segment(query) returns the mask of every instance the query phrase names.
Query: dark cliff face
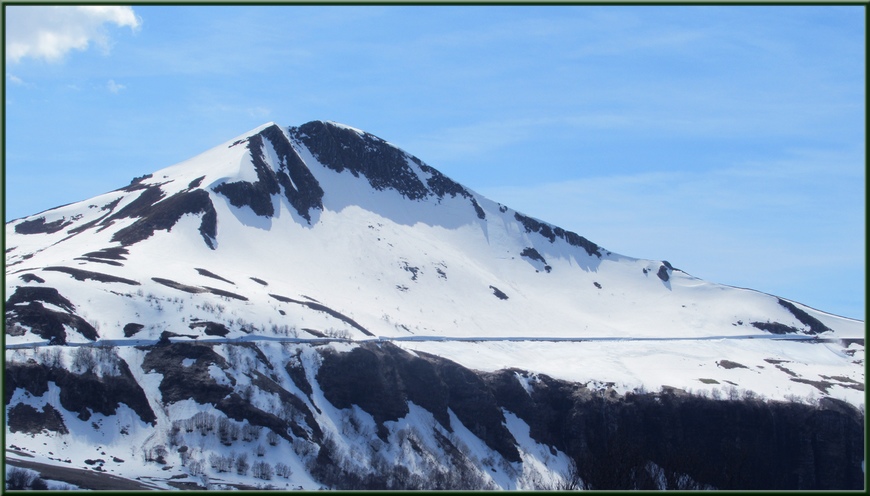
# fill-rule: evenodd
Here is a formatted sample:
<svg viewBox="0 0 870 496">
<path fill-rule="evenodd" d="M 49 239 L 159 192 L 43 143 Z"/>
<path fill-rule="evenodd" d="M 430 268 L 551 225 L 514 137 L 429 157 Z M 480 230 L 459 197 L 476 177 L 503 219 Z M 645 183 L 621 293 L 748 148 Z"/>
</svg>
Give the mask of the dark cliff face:
<svg viewBox="0 0 870 496">
<path fill-rule="evenodd" d="M 69 411 L 77 414 L 79 419 L 88 420 L 93 412 L 111 416 L 115 414 L 120 404 L 125 404 L 138 414 L 142 421 L 154 424 L 156 419 L 142 389 L 133 376 L 125 361 L 118 359 L 116 375 L 99 377 L 89 370 L 82 373 L 75 373 L 60 367 L 48 367 L 34 363 L 22 364 L 7 364 L 5 370 L 5 402 L 9 404 L 16 389 L 20 388 L 34 396 L 42 396 L 49 390 L 49 383 L 54 383 L 59 389 L 60 406 Z M 53 430 L 61 431 L 66 430 L 61 420 L 59 424 L 49 423 L 43 427 Z M 43 409 L 43 415 L 54 417 L 55 409 Z M 33 425 L 20 430 L 33 429 Z"/>
<path fill-rule="evenodd" d="M 367 133 L 360 134 L 350 129 L 333 125 L 320 121 L 312 121 L 290 131 L 301 141 L 323 165 L 337 172 L 350 171 L 355 177 L 364 176 L 375 190 L 382 190 L 388 188 L 394 189 L 409 199 L 418 200 L 426 197 L 430 192 L 409 166 L 405 154 L 381 139 Z"/>
<path fill-rule="evenodd" d="M 93 341 L 98 338 L 97 330 L 89 323 L 75 313 L 75 306 L 54 288 L 46 287 L 19 286 L 6 302 L 5 317 L 5 332 L 10 335 L 14 335 L 25 326 L 42 338 L 48 340 L 50 344 L 65 344 L 67 340 L 67 328 L 77 331 L 86 338 Z M 44 303 L 59 307 L 63 312 L 47 308 Z"/>
<path fill-rule="evenodd" d="M 365 345 L 343 354 L 327 352 L 316 378 L 328 400 L 338 408 L 347 408 L 354 404 L 372 415 L 381 426 L 385 420 L 397 420 L 407 414 L 409 401 L 429 410 L 442 426 L 451 431 L 447 408 L 452 410 L 464 425 L 494 450 L 513 463 L 521 460 L 510 435 L 504 425 L 505 419 L 491 392 L 481 378 L 472 371 L 440 357 L 422 354 L 417 358 L 389 343 Z M 382 428 L 378 434 L 387 437 Z"/>
<path fill-rule="evenodd" d="M 290 204 L 302 218 L 311 222 L 311 209 L 322 209 L 322 199 L 324 192 L 317 181 L 293 148 L 288 139 L 278 126 L 273 125 L 247 139 L 247 145 L 257 177 L 255 182 L 240 181 L 229 183 L 223 183 L 214 187 L 214 191 L 227 197 L 235 207 L 249 206 L 258 216 L 271 217 L 275 214 L 271 196 L 282 192 Z M 271 145 L 279 161 L 275 169 L 267 163 L 262 147 Z"/>
<path fill-rule="evenodd" d="M 837 400 L 826 400 L 818 406 L 791 403 L 744 400 L 712 400 L 669 390 L 659 393 L 621 395 L 589 390 L 583 385 L 537 376 L 527 379 L 533 388 L 527 392 L 516 376 L 529 374 L 518 370 L 478 373 L 442 358 L 421 354 L 418 358 L 386 343 L 363 345 L 346 354 L 327 352 L 317 378 L 328 400 L 341 409 L 354 404 L 373 415 L 377 422 L 397 419 L 407 413 L 407 400 L 424 407 L 444 426 L 449 407 L 468 428 L 509 461 L 517 461 L 515 440 L 504 427 L 503 409 L 517 415 L 529 425 L 532 439 L 567 453 L 577 463 L 577 473 L 588 489 L 698 489 L 863 489 L 863 415 L 854 408 Z"/>
<path fill-rule="evenodd" d="M 580 385 L 538 376 L 529 395 L 516 382 L 517 371 L 503 371 L 485 376 L 500 404 L 528 422 L 532 438 L 564 451 L 576 461 L 579 475 L 590 489 L 658 489 L 663 478 L 667 489 L 863 489 L 863 416 L 855 408 L 836 400 L 824 400 L 819 407 L 795 403 L 707 399 L 672 390 L 652 394 L 604 395 L 593 393 Z M 648 462 L 654 463 L 656 468 L 651 472 Z M 692 479 L 687 484 L 684 474 Z"/>
</svg>

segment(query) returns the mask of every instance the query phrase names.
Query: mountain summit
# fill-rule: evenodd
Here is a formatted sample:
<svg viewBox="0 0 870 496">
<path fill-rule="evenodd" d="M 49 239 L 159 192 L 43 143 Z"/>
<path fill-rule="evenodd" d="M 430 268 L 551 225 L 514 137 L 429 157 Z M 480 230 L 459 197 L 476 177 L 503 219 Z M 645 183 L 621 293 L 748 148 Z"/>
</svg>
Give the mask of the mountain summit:
<svg viewBox="0 0 870 496">
<path fill-rule="evenodd" d="M 207 456 L 228 457 L 217 442 L 194 449 L 183 433 L 184 422 L 209 415 L 226 424 L 271 429 L 270 445 L 292 457 L 299 488 L 342 487 L 334 478 L 358 473 L 338 463 L 339 454 L 367 437 L 401 446 L 383 460 L 409 469 L 405 483 L 387 487 L 413 487 L 408 475 L 455 468 L 454 451 L 502 461 L 502 473 L 483 462 L 462 465 L 467 481 L 446 481 L 441 488 L 532 488 L 565 483 L 569 464 L 582 472 L 579 446 L 564 447 L 532 411 L 534 405 L 505 393 L 515 386 L 534 399 L 537 389 L 581 387 L 590 394 L 615 398 L 640 392 L 680 391 L 708 398 L 762 398 L 805 405 L 824 399 L 847 409 L 863 405 L 863 322 L 832 315 L 776 296 L 700 280 L 665 262 L 615 254 L 576 233 L 529 216 L 477 194 L 412 155 L 369 133 L 333 122 L 313 121 L 294 128 L 268 123 L 179 164 L 137 178 L 118 190 L 6 223 L 6 335 L 8 440 L 38 434 L 52 440 L 66 439 L 69 431 L 87 430 L 92 439 L 72 450 L 54 442 L 54 452 L 73 459 L 94 446 L 122 442 L 114 432 L 126 432 L 140 450 L 136 472 L 148 472 L 151 461 L 173 455 L 189 477 L 204 475 Z M 424 470 L 421 452 L 447 457 Z M 608 486 L 589 471 L 584 487 Z M 722 487 L 721 477 L 702 484 L 694 473 L 696 487 Z M 43 421 L 38 425 L 21 419 L 32 410 Z M 236 467 L 238 485 L 254 475 Z M 72 400 L 68 395 L 83 388 L 92 393 Z M 662 488 L 677 483 L 652 474 Z M 213 475 L 224 472 L 220 461 L 210 465 Z M 352 437 L 339 426 L 357 424 Z M 417 456 L 400 450 L 417 443 Z M 104 350 L 87 360 L 84 350 Z M 643 456 L 662 470 L 664 462 Z"/>
</svg>

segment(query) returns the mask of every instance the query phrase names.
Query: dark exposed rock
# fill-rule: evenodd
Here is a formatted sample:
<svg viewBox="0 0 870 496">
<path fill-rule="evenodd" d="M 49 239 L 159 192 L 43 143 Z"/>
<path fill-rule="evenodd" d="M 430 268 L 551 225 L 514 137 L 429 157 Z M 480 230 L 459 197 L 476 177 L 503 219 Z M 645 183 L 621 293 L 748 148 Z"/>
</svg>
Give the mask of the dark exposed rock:
<svg viewBox="0 0 870 496">
<path fill-rule="evenodd" d="M 66 344 L 66 330 L 64 326 L 68 326 L 80 333 L 87 339 L 96 340 L 98 336 L 96 329 L 89 323 L 74 313 L 74 306 L 53 288 L 24 286 L 17 288 L 15 293 L 7 300 L 6 315 L 6 329 L 8 334 L 17 325 L 29 327 L 34 334 L 48 340 L 50 344 Z M 59 307 L 67 312 L 62 312 L 46 308 L 41 302 L 49 303 Z"/>
<path fill-rule="evenodd" d="M 68 230 L 67 233 L 71 235 L 64 239 L 66 239 L 92 228 L 104 221 L 107 223 L 101 229 L 106 227 L 112 223 L 109 219 L 116 207 L 123 197 L 120 197 L 100 208 L 107 213 L 96 219 L 80 225 Z"/>
<path fill-rule="evenodd" d="M 322 198 L 324 193 L 318 182 L 296 152 L 288 139 L 277 125 L 273 125 L 248 138 L 247 145 L 258 178 L 256 182 L 239 181 L 231 183 L 224 183 L 213 188 L 216 193 L 224 194 L 235 207 L 249 206 L 257 215 L 268 217 L 274 216 L 274 208 L 271 195 L 278 194 L 283 188 L 284 196 L 300 216 L 310 222 L 312 209 L 322 209 Z M 263 147 L 268 146 L 266 142 L 270 143 L 280 163 L 271 166 L 266 162 Z"/>
<path fill-rule="evenodd" d="M 36 434 L 44 430 L 65 434 L 69 432 L 60 414 L 52 405 L 48 404 L 44 405 L 41 411 L 27 404 L 19 403 L 9 409 L 7 419 L 10 432 L 23 432 L 32 434 Z"/>
<path fill-rule="evenodd" d="M 61 308 L 71 313 L 75 311 L 75 306 L 67 299 L 61 295 L 55 288 L 47 287 L 39 287 L 25 286 L 23 287 L 17 287 L 15 292 L 7 300 L 7 307 L 21 303 L 25 303 L 33 301 L 40 301 L 52 304 Z"/>
<path fill-rule="evenodd" d="M 793 304 L 778 297 L 778 303 L 789 311 L 802 323 L 810 328 L 805 334 L 818 334 L 830 331 L 832 330 L 826 326 L 820 321 L 806 312 L 800 309 Z"/>
<path fill-rule="evenodd" d="M 48 389 L 48 382 L 54 382 L 60 389 L 59 398 L 62 408 L 78 414 L 79 419 L 88 420 L 92 412 L 107 415 L 114 415 L 121 403 L 125 404 L 135 412 L 145 422 L 155 424 L 156 417 L 150 407 L 143 391 L 131 373 L 126 362 L 119 359 L 117 366 L 119 375 L 99 377 L 90 371 L 78 375 L 61 368 L 52 368 L 35 364 L 7 363 L 5 373 L 6 404 L 8 404 L 16 388 L 22 388 L 35 396 L 42 396 Z"/>
<path fill-rule="evenodd" d="M 20 279 L 25 282 L 31 282 L 44 283 L 45 281 L 41 278 L 33 274 L 27 273 L 19 276 Z"/>
<path fill-rule="evenodd" d="M 480 378 L 473 372 L 445 359 L 433 355 L 421 354 L 424 358 L 414 356 L 389 343 L 371 344 L 367 343 L 347 353 L 338 353 L 328 350 L 323 352 L 323 361 L 316 378 L 327 399 L 338 408 L 347 408 L 354 404 L 373 416 L 379 426 L 378 435 L 385 440 L 386 432 L 382 422 L 400 419 L 409 412 L 407 402 L 411 401 L 430 411 L 441 424 L 449 429 L 450 425 L 447 409 L 451 409 L 465 426 L 510 461 L 520 461 L 513 438 L 504 426 L 505 420 L 494 398 Z"/>
<path fill-rule="evenodd" d="M 598 245 L 573 232 L 565 230 L 559 227 L 555 227 L 519 213 L 515 213 L 515 219 L 519 221 L 524 227 L 527 232 L 535 232 L 540 234 L 554 244 L 557 237 L 565 240 L 569 245 L 583 248 L 590 256 L 594 255 L 600 257 L 602 256 Z"/>
<path fill-rule="evenodd" d="M 231 292 L 207 286 L 203 286 L 203 289 L 211 293 L 219 296 L 223 296 L 228 298 L 239 299 L 237 300 L 247 301 L 248 299 L 247 297 Z"/>
<path fill-rule="evenodd" d="M 478 218 L 482 220 L 486 218 L 485 212 L 470 192 L 458 183 L 445 176 L 439 171 L 425 164 L 415 156 L 408 155 L 408 158 L 419 166 L 422 171 L 429 174 L 426 183 L 431 193 L 437 196 L 439 200 L 448 195 L 452 197 L 459 195 L 468 199 L 475 211 Z"/>
<path fill-rule="evenodd" d="M 663 282 L 667 282 L 670 278 L 669 271 L 668 267 L 667 267 L 664 262 L 659 268 L 657 275 Z"/>
<path fill-rule="evenodd" d="M 751 325 L 759 329 L 770 332 L 774 334 L 782 334 L 799 333 L 800 329 L 777 322 L 752 322 Z"/>
<path fill-rule="evenodd" d="M 588 389 L 581 385 L 513 369 L 490 373 L 477 373 L 441 358 L 417 352 L 417 357 L 386 343 L 369 343 L 344 354 L 326 350 L 317 379 L 327 399 L 340 409 L 356 405 L 373 416 L 378 423 L 404 417 L 408 400 L 428 410 L 446 427 L 446 408 L 450 408 L 470 430 L 511 461 L 514 441 L 508 432 L 490 433 L 504 424 L 501 409 L 514 413 L 529 425 L 532 439 L 565 452 L 576 461 L 581 477 L 590 489 L 658 489 L 660 483 L 669 489 L 862 489 L 863 414 L 843 402 L 817 407 L 796 403 L 725 400 L 711 400 L 668 389 L 658 393 L 621 395 Z M 652 476 L 645 470 L 649 461 L 661 468 L 661 479 Z M 520 384 L 521 375 L 528 386 Z"/>
<path fill-rule="evenodd" d="M 269 293 L 269 296 L 280 301 L 287 303 L 293 303 L 308 307 L 315 310 L 323 312 L 348 324 L 360 331 L 366 335 L 374 337 L 374 334 L 366 329 L 349 317 L 319 303 L 295 300 L 284 296 Z"/>
<path fill-rule="evenodd" d="M 438 375 L 445 384 L 448 395 L 448 406 L 470 431 L 510 462 L 520 462 L 520 457 L 515 445 L 516 441 L 505 426 L 504 416 L 491 391 L 476 373 L 451 361 L 429 356 L 431 360 L 436 360 Z"/>
<path fill-rule="evenodd" d="M 128 186 L 121 188 L 121 190 L 130 192 L 141 189 L 147 188 L 147 186 L 142 184 L 142 180 L 143 181 L 152 177 L 152 174 L 145 174 L 145 175 L 133 178 Z"/>
<path fill-rule="evenodd" d="M 123 331 L 125 337 L 130 337 L 134 335 L 143 329 L 144 325 L 136 323 L 129 323 L 124 326 Z"/>
<path fill-rule="evenodd" d="M 108 283 L 114 282 L 132 285 L 141 285 L 138 281 L 131 280 L 125 278 L 102 273 L 73 268 L 62 266 L 53 266 L 43 268 L 44 271 L 54 271 L 66 273 L 70 275 L 75 279 L 80 281 L 91 280 Z"/>
<path fill-rule="evenodd" d="M 520 254 L 521 256 L 526 257 L 532 260 L 539 261 L 546 264 L 546 260 L 544 258 L 535 248 L 531 247 L 526 247 Z"/>
<path fill-rule="evenodd" d="M 274 207 L 272 203 L 272 195 L 279 192 L 278 182 L 273 171 L 262 162 L 255 159 L 254 164 L 259 180 L 255 182 L 240 181 L 220 184 L 214 187 L 214 191 L 227 197 L 233 206 L 240 207 L 249 206 L 258 216 L 270 217 L 274 215 Z M 252 136 L 248 145 L 251 149 L 254 140 L 260 143 L 259 136 Z M 262 153 L 259 149 L 252 151 L 252 156 Z"/>
<path fill-rule="evenodd" d="M 236 284 L 229 280 L 215 274 L 205 269 L 200 268 L 196 268 L 197 272 L 201 275 L 215 279 L 220 280 L 234 285 Z"/>
<path fill-rule="evenodd" d="M 402 382 L 393 357 L 381 352 L 377 347 L 357 347 L 349 353 L 333 353 L 328 350 L 324 352 L 323 362 L 315 377 L 327 400 L 338 408 L 350 408 L 353 404 L 370 414 L 378 425 L 378 435 L 386 442 L 386 431 L 383 426 L 384 421 L 394 421 L 406 415 L 409 411 Z"/>
<path fill-rule="evenodd" d="M 418 279 L 419 267 L 412 266 L 406 261 L 402 261 L 402 269 L 406 271 L 407 272 L 411 273 L 412 277 L 411 278 L 415 281 Z"/>
<path fill-rule="evenodd" d="M 126 255 L 130 252 L 125 247 L 122 246 L 118 247 L 109 247 L 97 251 L 86 253 L 82 256 L 92 258 L 116 260 L 126 260 L 125 254 Z"/>
<path fill-rule="evenodd" d="M 62 218 L 52 222 L 46 222 L 45 217 L 40 217 L 35 219 L 21 222 L 15 225 L 15 232 L 21 234 L 38 234 L 45 233 L 52 234 L 73 223 L 65 218 Z"/>
<path fill-rule="evenodd" d="M 216 213 L 207 192 L 201 189 L 180 192 L 170 197 L 157 202 L 163 196 L 163 192 L 157 186 L 145 190 L 139 198 L 116 214 L 118 216 L 138 217 L 134 223 L 117 231 L 111 239 L 125 246 L 129 246 L 152 236 L 156 230 L 169 230 L 186 214 L 202 214 L 199 231 L 205 242 L 210 248 L 214 249 L 214 240 L 216 236 Z M 130 207 L 147 193 L 148 197 L 129 211 Z"/>
<path fill-rule="evenodd" d="M 274 381 L 257 371 L 253 371 L 251 381 L 252 385 L 264 391 L 277 395 L 280 399 L 282 405 L 288 406 L 295 411 L 300 413 L 308 428 L 312 433 L 315 439 L 320 439 L 322 436 L 322 432 L 312 413 L 305 403 L 299 398 L 283 388 Z M 307 438 L 308 436 L 305 429 L 293 420 L 290 420 L 290 427 L 294 436 Z M 279 426 L 275 433 L 280 434 L 287 431 Z M 293 441 L 288 436 L 284 435 L 288 440 Z M 276 424 L 271 422 L 273 426 Z"/>
<path fill-rule="evenodd" d="M 98 258 L 84 257 L 76 257 L 75 260 L 82 260 L 90 262 L 100 263 L 115 266 L 119 266 L 117 267 L 123 266 L 123 263 L 111 260 L 107 260 Z"/>
<path fill-rule="evenodd" d="M 158 185 L 143 186 L 143 191 L 132 201 L 123 207 L 118 211 L 108 216 L 101 224 L 104 228 L 110 225 L 116 220 L 126 218 L 139 218 L 147 215 L 151 207 L 159 201 L 164 198 L 165 194 Z"/>
<path fill-rule="evenodd" d="M 152 280 L 160 284 L 192 294 L 206 292 L 207 290 L 199 287 L 191 286 L 176 282 L 168 279 L 156 277 L 152 277 Z"/>
<path fill-rule="evenodd" d="M 667 489 L 700 489 L 710 486 L 719 489 L 780 489 L 863 488 L 862 462 L 863 415 L 853 409 L 823 409 L 796 403 L 710 400 L 694 396 L 668 393 L 634 394 L 613 398 L 586 390 L 582 386 L 541 376 L 536 376 L 529 393 L 520 385 L 517 376 L 522 371 L 510 370 L 487 375 L 487 380 L 499 404 L 529 423 L 531 438 L 564 451 L 576 461 L 581 477 L 590 489 L 658 489 L 658 482 L 641 476 L 649 460 L 662 468 Z M 686 487 L 683 475 L 688 475 L 695 483 Z"/>
<path fill-rule="evenodd" d="M 239 421 L 246 420 L 252 425 L 257 425 L 269 428 L 289 441 L 293 441 L 286 429 L 286 423 L 274 414 L 261 410 L 242 398 L 237 393 L 232 392 L 215 403 L 215 407 L 219 410 L 225 413 L 228 417 Z"/>
<path fill-rule="evenodd" d="M 198 327 L 205 327 L 204 331 L 206 335 L 223 336 L 227 335 L 229 331 L 224 324 L 219 323 L 207 321 L 202 321 L 189 324 L 189 326 L 192 330 Z"/>
<path fill-rule="evenodd" d="M 313 392 L 311 385 L 308 380 L 304 368 L 301 363 L 297 361 L 298 362 L 288 362 L 285 367 L 285 369 L 293 382 L 296 386 L 298 388 L 310 399 Z"/>
<path fill-rule="evenodd" d="M 261 279 L 254 277 L 250 277 L 250 279 L 264 286 L 268 286 L 268 283 L 265 281 Z"/>
<path fill-rule="evenodd" d="M 200 186 L 205 177 L 206 176 L 201 176 L 193 180 L 188 184 L 188 189 L 192 189 L 196 188 Z"/>
<path fill-rule="evenodd" d="M 473 207 L 474 208 L 478 218 L 482 220 L 483 220 L 487 217 L 486 216 L 485 212 L 476 200 L 477 199 L 471 198 L 471 202 Z"/>
<path fill-rule="evenodd" d="M 438 198 L 442 198 L 447 195 L 454 197 L 458 195 L 471 199 L 473 199 L 472 195 L 462 186 L 446 176 L 436 169 L 425 164 L 416 157 L 409 158 L 418 165 L 422 171 L 429 174 L 431 176 L 425 180 L 431 192 L 435 194 Z"/>
<path fill-rule="evenodd" d="M 387 142 L 367 133 L 360 134 L 353 130 L 320 121 L 313 121 L 296 128 L 289 129 L 293 136 L 304 144 L 323 165 L 337 172 L 350 171 L 355 177 L 364 176 L 375 190 L 394 189 L 408 199 L 419 200 L 429 196 L 429 191 L 409 165 L 407 155 Z"/>
<path fill-rule="evenodd" d="M 717 366 L 723 368 L 727 369 L 742 368 L 746 369 L 746 366 L 739 363 L 724 359 L 716 362 Z"/>
<path fill-rule="evenodd" d="M 791 381 L 805 384 L 812 385 L 822 393 L 826 394 L 830 391 L 828 390 L 835 384 L 831 382 L 823 380 L 814 380 L 795 377 L 790 378 Z"/>
<path fill-rule="evenodd" d="M 493 294 L 497 297 L 502 300 L 506 300 L 509 298 L 505 293 L 494 286 L 490 285 L 489 287 L 493 292 Z"/>
<path fill-rule="evenodd" d="M 323 209 L 322 200 L 324 193 L 319 183 L 299 156 L 288 139 L 278 126 L 270 126 L 262 131 L 260 135 L 268 139 L 281 162 L 281 166 L 276 175 L 278 182 L 284 190 L 284 195 L 300 216 L 310 222 L 312 209 Z"/>
<path fill-rule="evenodd" d="M 177 342 L 168 345 L 152 347 L 143 360 L 142 367 L 145 372 L 155 371 L 163 375 L 159 387 L 164 403 L 171 403 L 189 399 L 204 404 L 210 403 L 217 405 L 222 399 L 233 391 L 232 386 L 218 383 L 210 374 L 209 367 L 213 365 L 222 370 L 229 368 L 226 360 L 206 345 Z M 182 365 L 183 359 L 195 359 L 193 364 L 186 367 Z"/>
</svg>

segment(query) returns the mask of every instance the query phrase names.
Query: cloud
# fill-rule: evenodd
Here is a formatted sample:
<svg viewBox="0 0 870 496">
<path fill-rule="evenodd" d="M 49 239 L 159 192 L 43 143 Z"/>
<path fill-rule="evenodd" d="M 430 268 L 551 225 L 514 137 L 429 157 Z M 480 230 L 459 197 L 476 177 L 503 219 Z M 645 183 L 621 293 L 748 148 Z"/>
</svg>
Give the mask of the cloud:
<svg viewBox="0 0 870 496">
<path fill-rule="evenodd" d="M 27 57 L 53 62 L 59 61 L 71 50 L 86 50 L 92 42 L 108 52 L 110 45 L 110 39 L 105 26 L 111 24 L 121 27 L 128 27 L 135 31 L 142 23 L 130 7 L 101 5 L 92 6 L 7 6 L 6 11 L 6 57 L 9 62 L 16 63 Z"/>
<path fill-rule="evenodd" d="M 115 82 L 114 80 L 109 80 L 106 86 L 109 91 L 115 94 L 119 93 L 122 90 L 126 88 L 126 86 Z"/>
<path fill-rule="evenodd" d="M 16 76 L 11 74 L 9 74 L 8 76 L 7 74 L 7 79 L 12 83 L 18 85 L 26 85 L 26 84 L 23 80 Z"/>
<path fill-rule="evenodd" d="M 256 118 L 264 118 L 268 117 L 271 113 L 271 109 L 261 106 L 257 106 L 253 107 L 249 107 L 247 110 L 248 116 Z"/>
</svg>

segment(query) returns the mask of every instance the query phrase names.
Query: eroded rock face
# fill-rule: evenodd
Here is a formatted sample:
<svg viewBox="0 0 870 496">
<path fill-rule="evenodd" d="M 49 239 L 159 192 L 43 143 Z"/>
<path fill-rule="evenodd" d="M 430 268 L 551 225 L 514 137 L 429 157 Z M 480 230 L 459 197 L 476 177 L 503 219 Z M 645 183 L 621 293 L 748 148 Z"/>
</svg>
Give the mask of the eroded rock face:
<svg viewBox="0 0 870 496">
<path fill-rule="evenodd" d="M 325 352 L 323 361 L 316 378 L 327 399 L 335 406 L 345 409 L 355 404 L 371 415 L 379 425 L 379 435 L 386 441 L 386 431 L 383 427 L 383 421 L 396 420 L 407 415 L 409 401 L 429 410 L 442 426 L 451 431 L 448 408 L 452 410 L 467 428 L 510 461 L 519 461 L 519 456 L 510 433 L 504 426 L 505 419 L 494 398 L 481 378 L 473 372 L 445 359 L 431 355 L 414 356 L 389 343 L 363 345 L 347 353 Z"/>
<path fill-rule="evenodd" d="M 290 204 L 302 218 L 311 223 L 311 210 L 316 209 L 323 210 L 322 200 L 324 192 L 319 183 L 296 152 L 287 137 L 278 126 L 273 125 L 250 137 L 246 141 L 257 177 L 255 182 L 241 181 L 220 184 L 212 189 L 227 197 L 232 205 L 238 207 L 249 206 L 258 216 L 271 217 L 275 214 L 272 197 L 282 192 Z M 271 147 L 278 159 L 279 163 L 269 165 L 263 150 L 267 145 Z"/>
<path fill-rule="evenodd" d="M 184 343 L 175 343 L 152 347 L 143 361 L 142 367 L 145 372 L 159 372 L 163 377 L 159 386 L 164 403 L 171 403 L 191 399 L 199 403 L 217 403 L 234 390 L 231 384 L 217 382 L 210 369 L 214 367 L 221 371 L 228 368 L 226 360 L 214 351 L 210 346 Z M 182 362 L 188 358 L 194 362 L 184 366 Z M 235 380 L 231 377 L 227 377 L 227 382 L 234 384 Z"/>
<path fill-rule="evenodd" d="M 41 396 L 48 391 L 49 382 L 54 382 L 60 389 L 59 400 L 62 407 L 68 411 L 76 413 L 81 420 L 88 420 L 92 412 L 107 415 L 114 415 L 121 403 L 125 404 L 139 415 L 143 422 L 154 423 L 156 418 L 148 403 L 143 390 L 136 381 L 125 362 L 121 360 L 118 364 L 118 371 L 117 375 L 99 377 L 89 370 L 79 375 L 63 368 L 49 367 L 33 363 L 7 363 L 4 375 L 7 406 L 15 390 L 20 387 L 34 396 Z M 42 415 L 51 415 L 44 411 Z"/>
<path fill-rule="evenodd" d="M 35 219 L 23 221 L 16 225 L 15 226 L 15 232 L 22 234 L 27 234 L 54 233 L 71 224 L 71 222 L 64 218 L 59 219 L 51 222 L 46 222 L 45 217 L 39 217 Z"/>
<path fill-rule="evenodd" d="M 201 214 L 201 219 L 199 231 L 206 244 L 213 250 L 217 227 L 217 216 L 207 192 L 200 189 L 190 191 L 184 191 L 155 203 L 149 203 L 153 198 L 144 199 L 140 210 L 129 212 L 130 216 L 139 217 L 133 224 L 118 231 L 112 236 L 112 241 L 120 242 L 124 246 L 129 246 L 152 236 L 156 230 L 169 230 L 186 214 Z M 140 198 L 144 197 L 157 186 L 145 190 Z M 157 197 L 153 192 L 150 196 Z"/>
<path fill-rule="evenodd" d="M 863 415 L 848 404 L 836 401 L 816 407 L 797 403 L 714 400 L 683 394 L 676 389 L 659 393 L 619 395 L 597 394 L 580 385 L 541 376 L 533 377 L 530 393 L 518 385 L 517 376 L 523 371 L 510 370 L 485 375 L 500 405 L 529 423 L 531 438 L 565 452 L 576 461 L 580 475 L 591 489 L 657 489 L 659 484 L 645 467 L 649 461 L 657 464 L 668 489 L 782 489 L 863 488 L 862 459 Z M 692 482 L 688 484 L 682 475 L 688 475 Z"/>
<path fill-rule="evenodd" d="M 7 334 L 14 335 L 18 327 L 25 326 L 38 336 L 49 341 L 49 344 L 65 344 L 67 340 L 67 328 L 73 329 L 89 340 L 94 340 L 98 338 L 98 332 L 92 325 L 76 314 L 74 305 L 54 288 L 46 287 L 23 286 L 17 288 L 7 301 L 5 316 L 6 322 L 5 329 Z M 65 311 L 58 311 L 46 307 L 44 303 L 60 308 Z"/>
<path fill-rule="evenodd" d="M 313 121 L 291 129 L 291 133 L 305 145 L 323 165 L 337 172 L 348 171 L 356 177 L 364 176 L 375 190 L 394 189 L 410 200 L 420 200 L 429 195 L 429 191 L 409 165 L 405 154 L 385 141 L 367 133 L 360 134 L 353 130 L 320 121 Z"/>
<path fill-rule="evenodd" d="M 590 489 L 660 489 L 662 482 L 668 489 L 800 489 L 863 488 L 863 416 L 855 408 L 836 400 L 820 406 L 778 402 L 713 400 L 690 395 L 671 389 L 658 393 L 620 395 L 517 370 L 506 370 L 494 373 L 475 372 L 450 361 L 418 352 L 416 357 L 388 343 L 368 343 L 346 353 L 326 352 L 317 379 L 327 399 L 340 409 L 356 405 L 373 416 L 378 423 L 404 417 L 408 400 L 428 410 L 447 428 L 447 408 L 454 412 L 464 425 L 509 461 L 517 461 L 516 441 L 504 427 L 503 410 L 516 414 L 530 426 L 530 436 L 536 441 L 567 453 L 577 464 L 580 476 Z M 651 461 L 659 472 L 650 472 Z"/>
<path fill-rule="evenodd" d="M 547 239 L 553 244 L 558 237 L 564 240 L 570 245 L 582 248 L 586 251 L 588 255 L 600 257 L 602 256 L 598 245 L 575 233 L 537 220 L 519 213 L 515 213 L 514 218 L 523 225 L 526 231 L 530 233 L 535 232 Z"/>
<path fill-rule="evenodd" d="M 11 432 L 24 432 L 32 434 L 38 433 L 44 430 L 65 434 L 69 432 L 60 413 L 49 404 L 44 405 L 40 410 L 24 403 L 20 403 L 9 409 L 7 419 L 9 428 Z"/>
</svg>

